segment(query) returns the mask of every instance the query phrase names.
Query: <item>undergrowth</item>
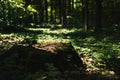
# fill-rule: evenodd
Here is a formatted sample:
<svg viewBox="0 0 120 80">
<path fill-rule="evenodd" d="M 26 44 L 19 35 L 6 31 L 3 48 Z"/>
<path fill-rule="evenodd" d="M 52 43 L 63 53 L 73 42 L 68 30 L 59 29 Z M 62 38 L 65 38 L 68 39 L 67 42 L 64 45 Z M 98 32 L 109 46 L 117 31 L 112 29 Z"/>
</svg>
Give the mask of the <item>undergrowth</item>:
<svg viewBox="0 0 120 80">
<path fill-rule="evenodd" d="M 120 71 L 119 65 L 120 59 L 120 42 L 115 42 L 108 37 L 105 37 L 100 40 L 98 40 L 93 36 L 84 37 L 87 36 L 81 32 L 83 31 L 80 29 L 72 28 L 74 29 L 59 29 L 41 28 L 34 28 L 36 29 L 31 28 L 27 28 L 26 31 L 22 32 L 4 33 L 0 33 L 0 54 L 2 54 L 12 46 L 10 45 L 26 43 L 29 44 L 33 43 L 33 45 L 35 40 L 35 43 L 40 43 L 63 42 L 71 42 L 74 47 L 82 59 L 83 61 L 86 65 L 86 71 L 96 73 L 98 73 L 102 75 L 115 77 L 115 79 L 113 80 L 117 80 L 116 76 L 120 75 L 120 73 L 116 71 Z M 46 76 L 42 76 L 41 79 L 35 79 L 38 80 L 42 80 L 46 79 Z M 34 73 L 36 74 L 31 76 L 35 76 L 39 75 L 39 71 L 38 73 Z M 52 74 L 57 75 L 57 73 L 52 73 Z M 50 74 L 49 74 L 50 77 L 52 75 Z M 113 62 L 110 61 L 112 60 Z M 53 75 L 52 77 L 54 77 Z"/>
</svg>

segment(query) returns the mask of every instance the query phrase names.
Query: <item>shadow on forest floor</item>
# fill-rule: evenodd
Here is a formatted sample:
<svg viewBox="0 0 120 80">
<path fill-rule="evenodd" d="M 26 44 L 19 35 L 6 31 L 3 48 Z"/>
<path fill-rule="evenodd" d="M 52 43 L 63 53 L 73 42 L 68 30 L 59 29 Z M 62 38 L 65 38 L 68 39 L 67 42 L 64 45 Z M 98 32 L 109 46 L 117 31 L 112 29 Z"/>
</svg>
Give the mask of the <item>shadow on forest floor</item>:
<svg viewBox="0 0 120 80">
<path fill-rule="evenodd" d="M 44 44 L 33 44 L 32 46 L 22 45 L 15 45 L 12 47 L 10 49 L 0 56 L 0 80 L 37 80 L 74 80 L 111 80 L 119 80 L 118 77 L 106 76 L 104 76 L 98 73 L 91 73 L 86 71 L 83 62 L 80 58 L 80 57 L 76 52 L 73 47 L 70 43 L 46 43 Z"/>
</svg>

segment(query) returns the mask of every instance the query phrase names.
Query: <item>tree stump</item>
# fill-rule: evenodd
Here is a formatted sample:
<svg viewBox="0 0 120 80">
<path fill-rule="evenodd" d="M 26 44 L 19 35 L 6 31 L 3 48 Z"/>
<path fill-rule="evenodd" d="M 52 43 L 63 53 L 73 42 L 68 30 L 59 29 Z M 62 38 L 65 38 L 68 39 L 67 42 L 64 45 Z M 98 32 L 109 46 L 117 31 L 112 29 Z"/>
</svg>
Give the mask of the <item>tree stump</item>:
<svg viewBox="0 0 120 80">
<path fill-rule="evenodd" d="M 6 52 L 2 55 L 1 54 L 0 59 L 1 61 L 0 66 L 3 66 L 6 71 L 5 67 L 6 68 L 8 68 L 13 70 L 17 70 L 23 72 L 29 72 L 34 73 L 41 70 L 46 71 L 50 70 L 52 68 L 49 68 L 51 65 L 59 71 L 63 73 L 66 71 L 74 71 L 79 69 L 83 67 L 83 63 L 78 54 L 75 50 L 71 44 L 72 43 L 46 43 L 42 44 L 35 44 L 31 46 L 15 45 L 12 47 Z M 0 71 L 2 71 L 1 69 Z"/>
</svg>

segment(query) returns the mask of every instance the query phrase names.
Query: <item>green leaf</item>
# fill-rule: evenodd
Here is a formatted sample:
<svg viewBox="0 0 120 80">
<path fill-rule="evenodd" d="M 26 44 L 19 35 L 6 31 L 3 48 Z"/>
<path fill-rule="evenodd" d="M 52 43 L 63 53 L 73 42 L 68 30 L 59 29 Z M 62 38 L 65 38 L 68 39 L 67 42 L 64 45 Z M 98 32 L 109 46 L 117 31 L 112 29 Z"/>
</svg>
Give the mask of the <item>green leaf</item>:
<svg viewBox="0 0 120 80">
<path fill-rule="evenodd" d="M 33 12 L 37 13 L 37 10 L 32 7 L 32 5 L 29 5 L 27 8 L 27 10 Z"/>
</svg>

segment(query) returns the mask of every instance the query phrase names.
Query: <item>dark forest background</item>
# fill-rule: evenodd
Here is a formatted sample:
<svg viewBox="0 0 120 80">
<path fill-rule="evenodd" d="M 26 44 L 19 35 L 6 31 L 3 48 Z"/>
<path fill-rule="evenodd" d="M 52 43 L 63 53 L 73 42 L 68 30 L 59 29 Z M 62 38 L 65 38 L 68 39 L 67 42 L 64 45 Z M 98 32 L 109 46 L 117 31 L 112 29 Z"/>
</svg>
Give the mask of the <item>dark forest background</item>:
<svg viewBox="0 0 120 80">
<path fill-rule="evenodd" d="M 113 33 L 113 35 L 119 35 L 120 21 L 119 22 L 120 16 L 120 4 L 119 6 L 120 2 L 119 0 L 79 0 L 5 0 L 1 0 L 0 3 L 0 24 L 1 30 L 7 27 L 11 28 L 11 29 L 15 27 L 31 27 L 29 26 L 36 27 L 51 26 L 51 25 L 55 26 L 55 25 L 63 27 L 63 28 L 68 27 L 68 28 L 72 27 L 83 28 L 85 32 L 88 32 L 92 30 L 97 34 L 104 33 Z"/>
</svg>

